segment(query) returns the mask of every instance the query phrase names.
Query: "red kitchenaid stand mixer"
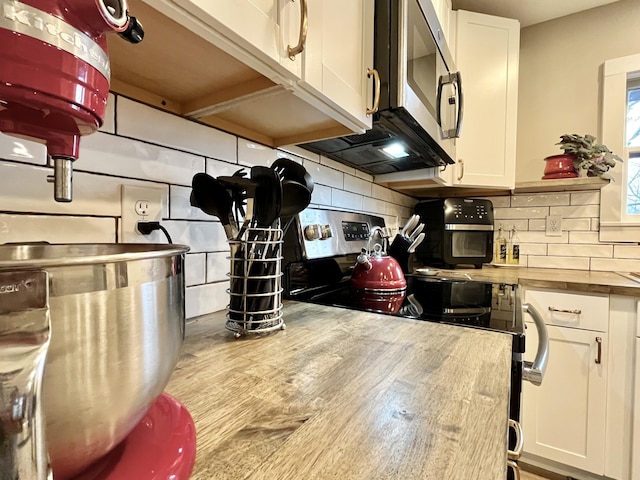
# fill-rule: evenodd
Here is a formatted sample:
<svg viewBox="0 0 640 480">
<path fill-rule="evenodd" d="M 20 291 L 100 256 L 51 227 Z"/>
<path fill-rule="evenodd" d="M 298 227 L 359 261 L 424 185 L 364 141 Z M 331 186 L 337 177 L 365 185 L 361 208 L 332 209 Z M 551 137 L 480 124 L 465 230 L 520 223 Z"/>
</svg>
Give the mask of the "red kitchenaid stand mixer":
<svg viewBox="0 0 640 480">
<path fill-rule="evenodd" d="M 72 177 L 73 161 L 78 158 L 80 136 L 93 133 L 102 125 L 109 93 L 110 71 L 106 34 L 114 31 L 132 43 L 139 43 L 144 37 L 142 27 L 135 17 L 129 17 L 126 0 L 0 0 L 0 115 L 0 132 L 45 142 L 54 166 L 54 196 L 56 201 L 67 202 L 72 201 Z"/>
</svg>

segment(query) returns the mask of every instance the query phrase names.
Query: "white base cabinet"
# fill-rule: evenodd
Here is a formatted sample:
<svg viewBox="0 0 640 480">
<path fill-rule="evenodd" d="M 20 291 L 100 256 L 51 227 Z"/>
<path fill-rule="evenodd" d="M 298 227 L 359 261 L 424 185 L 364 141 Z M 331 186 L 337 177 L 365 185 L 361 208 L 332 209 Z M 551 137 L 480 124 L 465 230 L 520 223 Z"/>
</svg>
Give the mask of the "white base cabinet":
<svg viewBox="0 0 640 480">
<path fill-rule="evenodd" d="M 632 462 L 632 480 L 640 480 L 640 320 L 639 318 L 638 329 L 639 338 L 636 338 L 636 355 L 635 382 L 634 405 L 633 409 L 634 413 L 633 418 L 633 439 Z"/>
<path fill-rule="evenodd" d="M 526 437 L 525 452 L 591 472 L 604 472 L 604 452 L 606 401 L 606 369 L 603 361 L 597 364 L 599 348 L 601 360 L 606 353 L 608 336 L 604 333 L 548 325 L 550 346 L 549 361 L 543 384 L 539 387 L 528 384 L 523 385 L 523 408 L 524 412 L 522 424 Z M 527 328 L 527 351 L 536 349 L 535 329 Z M 524 357 L 533 361 L 533 353 L 529 353 Z"/>
<path fill-rule="evenodd" d="M 525 383 L 523 388 L 521 421 L 525 438 L 522 461 L 578 479 L 606 478 L 625 480 L 631 479 L 631 435 L 635 336 L 638 302 L 633 298 L 613 295 L 555 291 L 530 288 L 525 291 L 524 301 L 533 305 L 543 316 L 548 329 L 550 342 L 548 366 L 542 385 L 538 387 Z M 526 359 L 531 361 L 537 346 L 537 331 L 532 325 L 526 331 Z"/>
</svg>

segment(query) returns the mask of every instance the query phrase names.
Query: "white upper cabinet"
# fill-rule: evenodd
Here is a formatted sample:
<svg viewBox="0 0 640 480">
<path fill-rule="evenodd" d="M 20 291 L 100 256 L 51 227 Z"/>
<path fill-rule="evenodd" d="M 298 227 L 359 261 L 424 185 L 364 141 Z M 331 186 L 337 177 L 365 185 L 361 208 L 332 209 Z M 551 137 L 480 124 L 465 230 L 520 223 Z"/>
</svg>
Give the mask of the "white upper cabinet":
<svg viewBox="0 0 640 480">
<path fill-rule="evenodd" d="M 513 188 L 515 184 L 515 167 L 519 47 L 519 21 L 458 10 L 456 28 L 456 65 L 461 74 L 464 96 L 464 117 L 461 135 L 456 144 L 457 164 L 451 168 L 451 185 L 459 186 Z"/>
<path fill-rule="evenodd" d="M 365 113 L 372 96 L 372 80 L 367 78 L 367 68 L 373 68 L 373 0 L 355 0 L 344 3 L 334 0 L 315 1 L 307 0 L 129 0 L 129 12 L 140 19 L 145 29 L 145 40 L 134 46 L 109 38 L 109 47 L 112 66 L 112 90 L 160 108 L 273 147 L 354 133 L 362 133 L 371 126 L 371 118 Z"/>
<path fill-rule="evenodd" d="M 367 128 L 371 128 L 371 118 L 366 113 L 367 107 L 371 107 L 372 89 L 372 80 L 367 78 L 367 68 L 373 68 L 373 36 L 374 2 L 370 0 L 328 0 L 318 1 L 310 0 L 308 3 L 309 27 L 306 50 L 303 54 L 304 64 L 301 86 L 313 93 L 318 93 L 347 115 L 355 117 Z"/>
</svg>

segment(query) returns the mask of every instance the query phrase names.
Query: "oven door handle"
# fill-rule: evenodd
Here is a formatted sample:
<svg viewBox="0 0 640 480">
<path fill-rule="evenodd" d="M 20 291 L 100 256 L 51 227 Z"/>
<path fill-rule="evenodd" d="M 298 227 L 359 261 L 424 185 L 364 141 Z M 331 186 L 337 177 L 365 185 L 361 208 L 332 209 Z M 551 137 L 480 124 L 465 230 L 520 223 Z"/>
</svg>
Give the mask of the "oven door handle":
<svg viewBox="0 0 640 480">
<path fill-rule="evenodd" d="M 522 305 L 522 309 L 524 313 L 529 313 L 533 319 L 538 333 L 539 341 L 535 359 L 533 363 L 525 361 L 523 369 L 523 379 L 528 381 L 538 386 L 541 385 L 548 364 L 549 350 L 549 338 L 547 329 L 542 316 L 532 305 L 527 303 Z"/>
</svg>

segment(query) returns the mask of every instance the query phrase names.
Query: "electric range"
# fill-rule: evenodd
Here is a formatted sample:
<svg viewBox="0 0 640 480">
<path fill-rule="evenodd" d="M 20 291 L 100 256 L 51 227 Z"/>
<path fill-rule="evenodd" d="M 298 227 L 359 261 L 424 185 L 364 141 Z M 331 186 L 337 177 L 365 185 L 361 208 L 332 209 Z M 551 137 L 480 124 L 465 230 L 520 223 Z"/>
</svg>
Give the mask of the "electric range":
<svg viewBox="0 0 640 480">
<path fill-rule="evenodd" d="M 522 383 L 525 380 L 540 385 L 548 359 L 548 338 L 542 317 L 529 305 L 523 305 L 517 284 L 473 280 L 469 275 L 451 270 L 441 270 L 432 275 L 406 274 L 407 288 L 402 291 L 365 291 L 351 286 L 350 277 L 358 255 L 363 249 L 370 250 L 370 233 L 375 226 L 384 226 L 384 219 L 373 215 L 322 209 L 309 208 L 299 214 L 291 228 L 284 235 L 284 296 L 289 299 L 355 310 L 372 312 L 419 321 L 425 321 L 493 331 L 512 336 L 512 356 L 510 406 L 509 415 L 515 429 L 510 432 L 509 448 L 513 449 L 518 442 L 517 430 L 521 433 L 519 425 Z M 524 318 L 525 313 L 531 314 L 540 335 L 536 359 L 533 363 L 525 362 L 526 336 Z M 510 461 L 515 465 L 518 455 L 510 455 Z"/>
</svg>

